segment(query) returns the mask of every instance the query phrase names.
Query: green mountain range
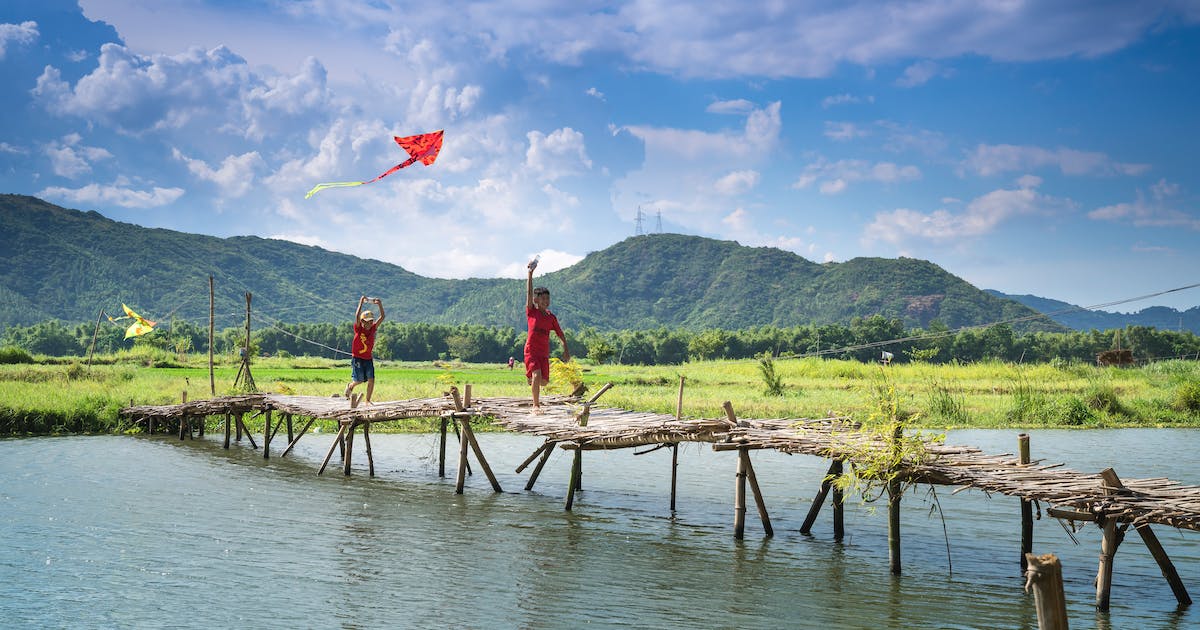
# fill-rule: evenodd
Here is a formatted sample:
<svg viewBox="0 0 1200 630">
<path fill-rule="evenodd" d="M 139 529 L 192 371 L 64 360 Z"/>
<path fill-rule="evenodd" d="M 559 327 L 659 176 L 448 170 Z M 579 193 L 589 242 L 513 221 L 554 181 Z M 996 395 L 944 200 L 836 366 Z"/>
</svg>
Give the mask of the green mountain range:
<svg viewBox="0 0 1200 630">
<path fill-rule="evenodd" d="M 524 279 L 438 279 L 419 276 L 394 265 L 290 242 L 252 237 L 219 238 L 115 222 L 96 213 L 65 209 L 30 196 L 0 195 L 0 326 L 25 325 L 52 319 L 79 323 L 95 319 L 100 309 L 119 315 L 122 302 L 150 319 L 180 318 L 199 323 L 207 321 L 209 309 L 208 278 L 214 276 L 217 327 L 238 326 L 244 321 L 246 291 L 253 294 L 253 313 L 260 322 L 338 322 L 350 319 L 360 294 L 383 298 L 389 319 L 401 322 L 464 323 L 523 328 Z M 846 324 L 856 317 L 901 317 L 908 326 L 926 327 L 935 319 L 952 328 L 1034 316 L 1034 310 L 1017 302 L 986 293 L 929 262 L 913 259 L 856 258 L 842 263 L 817 264 L 787 251 L 677 234 L 635 236 L 588 255 L 574 266 L 536 277 L 553 292 L 553 308 L 568 329 L 591 326 L 601 330 L 658 328 L 746 328 L 759 325 Z M 1064 330 L 1046 318 L 1015 325 L 1018 330 Z"/>
<path fill-rule="evenodd" d="M 1122 329 L 1128 326 L 1141 326 L 1152 327 L 1162 330 L 1187 330 L 1200 335 L 1200 307 L 1194 307 L 1181 311 L 1170 307 L 1156 306 L 1145 308 L 1133 313 L 1114 313 L 1101 310 L 1092 310 L 1060 301 L 1032 295 L 1010 295 L 988 289 L 987 292 L 998 297 L 1017 301 L 1039 312 L 1049 315 L 1051 319 L 1071 329 L 1080 331 Z"/>
</svg>

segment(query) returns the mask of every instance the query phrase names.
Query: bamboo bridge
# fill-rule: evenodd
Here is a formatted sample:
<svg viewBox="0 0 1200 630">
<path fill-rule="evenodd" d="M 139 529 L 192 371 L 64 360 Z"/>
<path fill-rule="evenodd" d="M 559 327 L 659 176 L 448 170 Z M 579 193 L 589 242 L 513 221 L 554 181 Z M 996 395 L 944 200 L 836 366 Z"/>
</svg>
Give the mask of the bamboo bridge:
<svg viewBox="0 0 1200 630">
<path fill-rule="evenodd" d="M 440 418 L 439 476 L 446 477 L 447 432 L 451 426 L 459 435 L 456 492 L 461 494 L 470 468 L 468 448 L 496 492 L 503 491 L 471 427 L 472 420 L 489 422 L 508 431 L 544 437 L 544 442 L 515 469 L 520 474 L 537 460 L 524 489 L 531 490 L 555 447 L 574 452 L 564 509 L 570 510 L 581 482 L 583 451 L 645 447 L 636 456 L 666 447 L 672 450 L 670 510 L 675 510 L 677 456 L 680 443 L 709 443 L 716 452 L 737 452 L 734 505 L 734 535 L 740 540 L 744 535 L 748 486 L 767 537 L 774 534 L 749 453 L 762 449 L 820 457 L 832 461 L 799 532 L 808 535 L 828 495 L 832 494 L 834 540 L 843 539 L 843 492 L 834 481 L 863 457 L 896 448 L 899 432 L 891 439 L 862 430 L 859 424 L 843 417 L 815 419 L 738 419 L 728 401 L 722 417 L 686 420 L 682 415 L 683 379 L 674 415 L 647 413 L 595 405 L 610 384 L 585 400 L 581 394 L 543 397 L 543 413 L 533 414 L 529 398 L 472 398 L 470 384 L 461 393 L 454 386 L 442 397 L 382 402 L 360 407 L 358 395 L 351 398 L 261 394 L 234 395 L 167 405 L 126 407 L 120 414 L 154 432 L 155 426 L 177 428 L 181 440 L 204 432 L 207 417 L 223 417 L 224 447 L 229 448 L 233 433 L 259 448 L 246 424 L 247 416 L 263 418 L 262 449 L 264 458 L 270 458 L 272 443 L 285 426 L 288 443 L 279 454 L 286 457 L 317 419 L 337 421 L 339 428 L 317 472 L 323 473 L 337 450 L 345 476 L 351 474 L 356 432 L 361 434 L 370 476 L 375 474 L 370 440 L 371 424 L 413 418 Z M 906 486 L 921 483 L 976 489 L 1021 499 L 1022 569 L 1032 546 L 1032 506 L 1045 504 L 1049 515 L 1065 522 L 1095 522 L 1103 531 L 1097 583 L 1097 607 L 1108 610 L 1114 556 L 1128 528 L 1133 527 L 1153 555 L 1181 607 L 1192 603 L 1181 580 L 1150 525 L 1200 531 L 1200 488 L 1165 479 L 1120 479 L 1111 468 L 1097 473 L 1079 472 L 1029 457 L 1028 435 L 1020 436 L 1018 454 L 988 454 L 972 446 L 953 446 L 922 438 L 924 455 L 917 460 L 903 460 L 886 486 L 889 520 L 889 547 L 892 573 L 900 574 L 900 499 Z M 297 431 L 296 419 L 308 419 Z"/>
</svg>

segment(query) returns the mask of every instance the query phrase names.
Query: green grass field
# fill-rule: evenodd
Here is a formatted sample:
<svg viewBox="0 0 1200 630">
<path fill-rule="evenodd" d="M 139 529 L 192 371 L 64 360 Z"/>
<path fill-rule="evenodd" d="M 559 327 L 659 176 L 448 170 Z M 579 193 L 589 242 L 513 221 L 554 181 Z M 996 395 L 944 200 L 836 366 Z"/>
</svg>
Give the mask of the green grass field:
<svg viewBox="0 0 1200 630">
<path fill-rule="evenodd" d="M 1200 362 L 1168 361 L 1137 368 L 1102 368 L 1081 364 L 1020 365 L 1001 363 L 958 365 L 907 364 L 887 366 L 823 359 L 775 359 L 774 368 L 783 385 L 782 395 L 768 395 L 758 360 L 696 362 L 675 366 L 581 365 L 583 380 L 593 390 L 610 381 L 615 387 L 601 398 L 603 405 L 674 414 L 680 378 L 684 376 L 683 412 L 686 417 L 722 416 L 722 404 L 729 400 L 740 418 L 817 418 L 843 414 L 868 422 L 876 405 L 872 386 L 888 378 L 895 387 L 902 412 L 914 426 L 931 429 L 976 428 L 1200 426 Z M 187 390 L 190 400 L 210 396 L 206 355 L 178 356 L 146 350 L 97 358 L 90 370 L 80 362 L 40 358 L 37 364 L 0 365 L 0 435 L 112 432 L 122 430 L 118 410 L 129 404 L 172 404 Z M 452 384 L 471 384 L 476 397 L 529 395 L 523 372 L 498 364 L 377 362 L 376 401 L 439 396 Z M 349 377 L 348 362 L 303 357 L 259 359 L 252 367 L 259 391 L 324 396 L 341 392 Z M 235 393 L 232 387 L 237 370 L 236 360 L 224 356 L 215 371 L 217 395 Z M 420 430 L 430 423 L 415 422 L 395 429 Z M 558 382 L 550 391 L 570 389 Z"/>
</svg>

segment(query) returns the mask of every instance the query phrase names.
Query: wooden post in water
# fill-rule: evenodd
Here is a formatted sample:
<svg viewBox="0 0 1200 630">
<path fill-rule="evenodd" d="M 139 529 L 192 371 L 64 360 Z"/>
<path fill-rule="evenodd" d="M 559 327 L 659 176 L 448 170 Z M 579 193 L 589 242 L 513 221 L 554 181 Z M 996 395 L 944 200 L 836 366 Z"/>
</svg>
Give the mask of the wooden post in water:
<svg viewBox="0 0 1200 630">
<path fill-rule="evenodd" d="M 807 515 L 799 530 L 801 534 L 808 535 L 811 533 L 811 529 L 833 484 L 832 484 L 835 468 L 839 462 L 836 459 L 830 466 L 820 485 L 819 489 L 813 500 Z"/>
<path fill-rule="evenodd" d="M 531 491 L 544 466 L 548 460 L 554 449 L 556 443 L 552 442 L 547 442 L 544 446 L 544 450 L 528 481 L 525 487 L 525 491 Z"/>
<path fill-rule="evenodd" d="M 461 495 L 464 491 L 466 470 L 468 465 L 467 458 L 467 453 L 468 445 L 464 435 L 460 433 L 459 446 L 459 463 L 456 481 L 456 493 Z M 460 419 L 454 417 L 453 421 L 456 423 L 456 427 L 462 425 Z"/>
<path fill-rule="evenodd" d="M 440 478 L 445 478 L 445 466 L 447 435 L 447 428 L 448 420 L 444 416 L 440 418 L 440 422 L 439 459 L 439 465 L 438 469 Z"/>
<path fill-rule="evenodd" d="M 1136 530 L 1156 561 L 1164 577 L 1168 582 L 1180 606 L 1189 606 L 1192 601 L 1178 573 L 1155 534 L 1148 524 L 1134 526 Z M 1112 468 L 1108 468 L 1100 473 L 1106 487 L 1120 490 L 1126 488 Z"/>
<path fill-rule="evenodd" d="M 735 539 L 740 540 L 744 538 L 746 503 L 745 499 L 747 474 L 745 467 L 749 457 L 745 457 L 746 447 L 739 447 L 738 452 L 737 465 L 735 474 L 734 521 L 734 531 Z"/>
<path fill-rule="evenodd" d="M 749 448 L 741 448 L 739 451 L 739 457 L 745 457 L 745 469 L 747 474 L 747 478 L 755 500 L 760 519 L 764 529 L 765 536 L 769 537 L 773 536 L 773 529 L 766 509 L 765 502 L 758 484 L 749 454 Z"/>
<path fill-rule="evenodd" d="M 343 463 L 343 470 L 344 476 L 351 476 L 352 451 L 354 435 L 356 428 L 357 420 L 349 420 L 348 427 L 345 436 L 345 453 Z"/>
<path fill-rule="evenodd" d="M 844 492 L 840 486 L 835 482 L 832 489 L 833 527 L 835 541 L 842 541 L 844 537 Z M 843 474 L 843 468 L 844 464 L 843 460 L 835 460 L 831 468 L 835 477 L 835 479 Z"/>
<path fill-rule="evenodd" d="M 673 514 L 676 510 L 677 482 L 678 450 L 679 443 L 674 443 L 671 447 L 672 452 L 671 469 L 670 500 L 670 510 Z M 679 379 L 679 386 L 675 416 L 677 421 L 682 421 L 682 416 L 683 394 L 685 381 L 685 377 L 681 375 Z"/>
<path fill-rule="evenodd" d="M 1039 556 L 1029 553 L 1025 559 L 1027 579 L 1025 589 L 1034 591 L 1039 630 L 1068 630 L 1068 622 L 1060 561 L 1054 554 Z"/>
<path fill-rule="evenodd" d="M 230 448 L 232 414 L 227 410 L 224 417 L 225 427 L 224 446 L 225 450 Z"/>
<path fill-rule="evenodd" d="M 373 457 L 369 433 L 370 422 L 363 422 L 363 436 L 366 453 L 368 460 L 369 476 L 374 478 L 374 470 Z"/>
<path fill-rule="evenodd" d="M 339 430 L 334 439 L 319 469 L 317 474 L 321 475 L 325 469 L 332 457 L 334 450 L 338 448 L 342 441 L 347 425 L 339 422 Z"/>
<path fill-rule="evenodd" d="M 1033 530 L 1032 501 L 1022 498 L 1020 502 L 1021 524 L 1021 545 L 1020 564 L 1022 575 L 1026 572 L 1028 559 L 1031 555 L 1033 540 Z M 1018 436 L 1019 465 L 1026 466 L 1031 462 L 1030 452 L 1030 435 L 1021 432 Z"/>
<path fill-rule="evenodd" d="M 317 418 L 315 417 L 310 417 L 306 424 L 305 424 L 294 438 L 290 440 L 288 445 L 280 455 L 281 458 L 286 456 L 295 446 L 301 438 L 306 434 L 308 430 Z"/>
<path fill-rule="evenodd" d="M 582 451 L 576 444 L 573 461 L 570 474 L 570 479 L 567 493 L 565 501 L 565 511 L 572 511 L 573 502 L 575 493 L 579 485 L 579 481 L 581 476 L 581 461 Z"/>
<path fill-rule="evenodd" d="M 1114 557 L 1120 542 L 1121 535 L 1117 528 L 1117 519 L 1112 515 L 1104 514 L 1103 533 L 1101 544 L 1098 573 L 1096 581 L 1096 608 L 1101 611 L 1108 611 L 1110 606 L 1111 589 Z"/>
<path fill-rule="evenodd" d="M 888 503 L 888 533 L 890 568 L 892 575 L 901 575 L 900 509 L 902 486 L 898 479 L 892 479 L 887 483 Z M 897 426 L 894 431 L 892 448 L 899 449 L 903 431 L 903 426 Z"/>
<path fill-rule="evenodd" d="M 269 446 L 271 438 L 271 432 L 272 424 L 271 420 L 272 410 L 267 408 L 264 413 L 264 436 L 263 455 L 264 459 L 269 459 Z"/>
<path fill-rule="evenodd" d="M 290 413 L 285 416 L 286 421 L 286 425 L 289 445 L 293 444 L 294 438 L 293 416 Z"/>
</svg>

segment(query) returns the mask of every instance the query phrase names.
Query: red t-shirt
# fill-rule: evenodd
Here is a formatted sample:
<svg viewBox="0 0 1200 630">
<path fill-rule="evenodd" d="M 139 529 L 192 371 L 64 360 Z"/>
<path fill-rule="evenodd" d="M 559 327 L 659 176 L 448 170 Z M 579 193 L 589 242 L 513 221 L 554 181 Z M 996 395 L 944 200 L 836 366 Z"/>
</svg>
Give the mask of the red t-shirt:
<svg viewBox="0 0 1200 630">
<path fill-rule="evenodd" d="M 372 360 L 373 345 L 374 347 L 378 325 L 373 325 L 369 328 L 362 326 L 361 322 L 356 321 L 354 325 L 354 338 L 352 344 L 352 355 L 357 358 Z"/>
<path fill-rule="evenodd" d="M 563 333 L 558 321 L 553 313 L 531 306 L 526 309 L 529 331 L 526 346 L 526 350 L 533 356 L 548 356 L 550 352 L 549 332 L 553 331 L 561 337 Z"/>
</svg>

